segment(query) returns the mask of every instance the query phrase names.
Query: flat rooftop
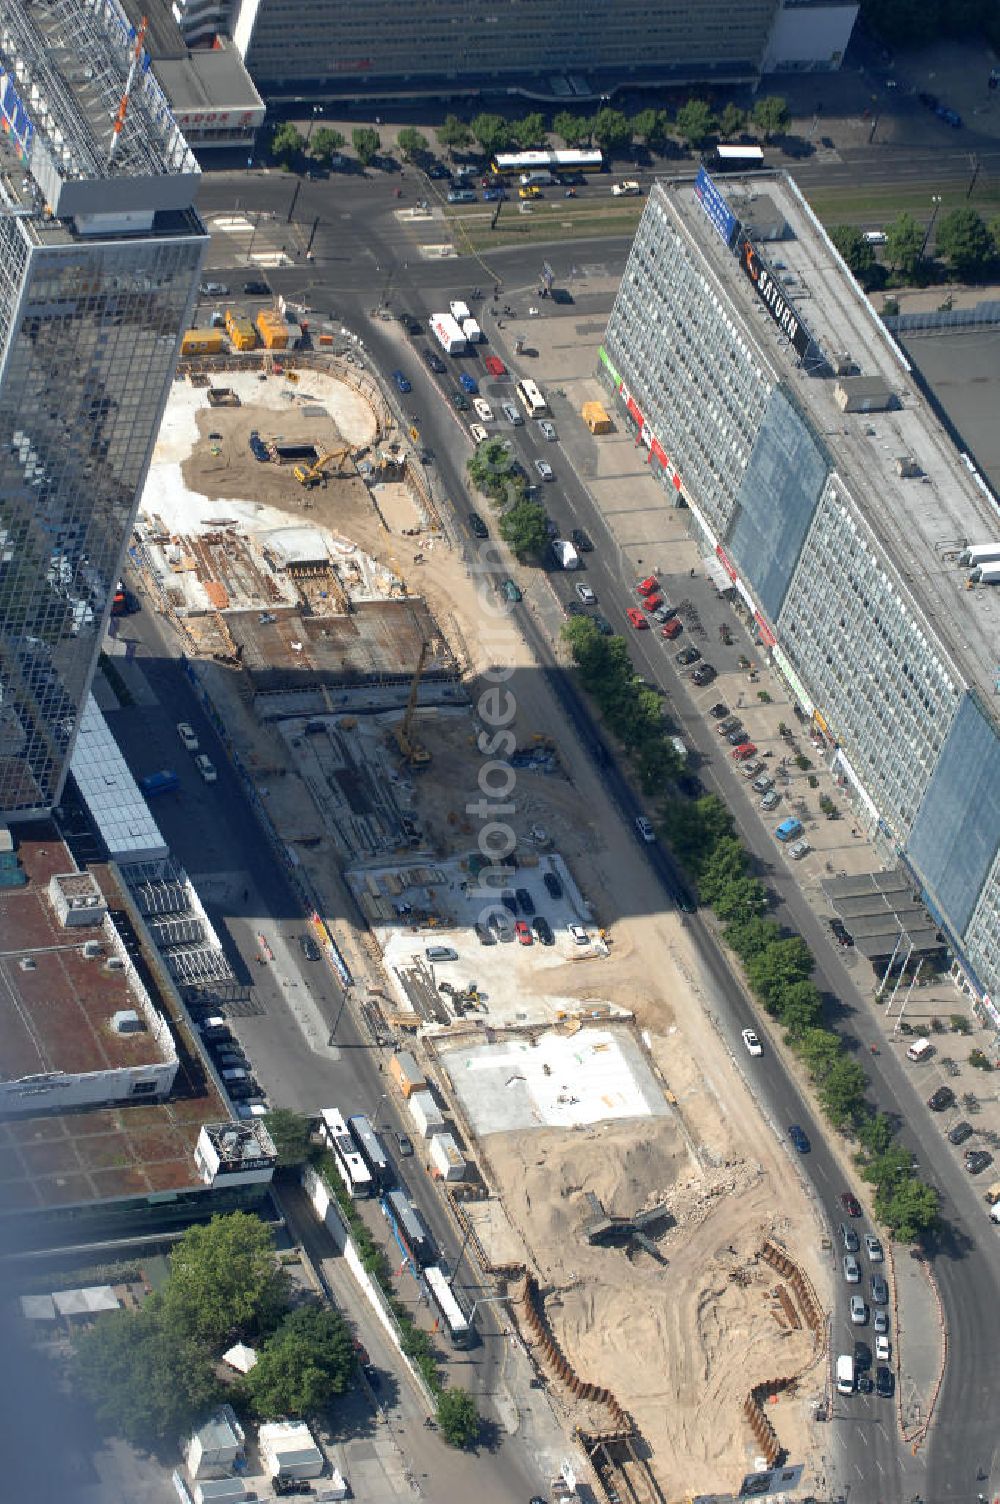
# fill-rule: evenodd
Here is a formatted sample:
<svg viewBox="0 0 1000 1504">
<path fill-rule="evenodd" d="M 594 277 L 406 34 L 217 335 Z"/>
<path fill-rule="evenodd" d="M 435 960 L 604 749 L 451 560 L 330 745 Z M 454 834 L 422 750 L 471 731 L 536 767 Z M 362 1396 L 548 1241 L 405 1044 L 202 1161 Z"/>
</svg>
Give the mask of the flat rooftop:
<svg viewBox="0 0 1000 1504">
<path fill-rule="evenodd" d="M 966 590 L 967 572 L 954 562 L 961 548 L 1000 539 L 1000 504 L 971 477 L 944 428 L 914 380 L 906 358 L 844 266 L 793 180 L 785 173 L 762 173 L 742 178 L 720 178 L 716 184 L 737 219 L 761 195 L 772 199 L 787 222 L 790 237 L 760 246 L 762 256 L 783 284 L 781 290 L 828 359 L 848 355 L 858 376 L 881 377 L 896 394 L 900 407 L 889 412 L 843 413 L 835 401 L 836 375 L 812 375 L 796 358 L 754 292 L 737 259 L 714 230 L 689 181 L 658 184 L 664 203 L 710 267 L 765 370 L 789 387 L 827 445 L 837 471 L 897 569 L 919 609 L 964 676 L 990 703 L 995 695 L 1000 629 L 1000 592 L 987 586 Z M 901 479 L 895 464 L 901 457 L 913 458 L 921 473 L 913 479 Z"/>
</svg>

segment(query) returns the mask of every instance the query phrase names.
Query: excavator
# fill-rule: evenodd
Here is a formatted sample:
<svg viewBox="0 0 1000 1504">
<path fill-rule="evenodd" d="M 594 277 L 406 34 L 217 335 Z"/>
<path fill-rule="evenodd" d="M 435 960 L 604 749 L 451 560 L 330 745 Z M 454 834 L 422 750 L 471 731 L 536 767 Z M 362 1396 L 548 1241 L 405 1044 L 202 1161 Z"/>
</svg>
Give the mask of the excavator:
<svg viewBox="0 0 1000 1504">
<path fill-rule="evenodd" d="M 422 643 L 417 665 L 413 677 L 406 708 L 402 721 L 395 734 L 400 753 L 409 766 L 416 770 L 423 770 L 431 763 L 431 754 L 412 736 L 412 726 L 420 681 L 430 649 L 429 642 Z"/>
<path fill-rule="evenodd" d="M 305 487 L 311 488 L 324 481 L 326 469 L 336 460 L 338 475 L 343 473 L 343 461 L 352 455 L 351 447 L 345 446 L 323 454 L 311 466 L 295 465 L 293 472 L 295 479 Z"/>
</svg>

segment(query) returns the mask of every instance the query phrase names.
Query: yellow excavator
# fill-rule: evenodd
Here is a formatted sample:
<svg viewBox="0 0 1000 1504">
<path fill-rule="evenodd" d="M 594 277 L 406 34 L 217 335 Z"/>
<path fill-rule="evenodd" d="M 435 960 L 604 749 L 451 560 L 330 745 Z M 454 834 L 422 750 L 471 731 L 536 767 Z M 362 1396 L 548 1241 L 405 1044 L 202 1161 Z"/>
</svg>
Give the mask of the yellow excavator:
<svg viewBox="0 0 1000 1504">
<path fill-rule="evenodd" d="M 294 467 L 293 473 L 296 480 L 305 487 L 311 488 L 321 483 L 325 477 L 326 470 L 333 462 L 337 462 L 337 474 L 343 474 L 343 461 L 352 455 L 351 447 L 345 446 L 323 454 L 310 466 L 298 465 Z"/>
<path fill-rule="evenodd" d="M 401 723 L 395 734 L 400 753 L 409 766 L 416 770 L 423 770 L 431 763 L 431 754 L 412 736 L 412 726 L 420 681 L 431 646 L 426 641 L 422 643 L 417 665 L 413 677 L 405 713 Z"/>
</svg>

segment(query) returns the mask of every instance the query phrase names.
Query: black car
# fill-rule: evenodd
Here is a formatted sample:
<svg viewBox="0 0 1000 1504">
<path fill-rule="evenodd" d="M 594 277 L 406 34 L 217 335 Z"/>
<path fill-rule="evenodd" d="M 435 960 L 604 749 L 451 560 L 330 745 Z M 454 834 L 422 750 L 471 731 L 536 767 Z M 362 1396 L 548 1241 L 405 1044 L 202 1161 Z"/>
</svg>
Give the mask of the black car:
<svg viewBox="0 0 1000 1504">
<path fill-rule="evenodd" d="M 598 630 L 603 636 L 609 636 L 614 635 L 614 629 L 610 622 L 601 613 L 595 613 L 591 619 Z"/>
<path fill-rule="evenodd" d="M 750 740 L 750 735 L 743 729 L 732 732 L 727 739 L 730 745 L 734 747 L 738 747 L 747 744 Z"/>
<path fill-rule="evenodd" d="M 993 1163 L 993 1156 L 985 1150 L 973 1150 L 966 1153 L 965 1160 L 965 1168 L 970 1175 L 977 1175 Z"/>
<path fill-rule="evenodd" d="M 546 947 L 554 944 L 554 934 L 545 916 L 535 916 L 531 922 L 531 928 L 537 940 Z"/>
<path fill-rule="evenodd" d="M 414 1147 L 412 1141 L 406 1133 L 396 1131 L 395 1136 L 400 1154 L 404 1157 L 409 1157 L 413 1155 L 414 1151 Z"/>
<path fill-rule="evenodd" d="M 558 899 L 562 897 L 563 891 L 562 883 L 557 875 L 551 872 L 549 872 L 543 875 L 543 882 L 548 892 L 553 899 Z"/>
<path fill-rule="evenodd" d="M 492 931 L 484 924 L 477 922 L 474 927 L 476 936 L 480 944 L 484 946 L 491 946 L 496 943 L 496 939 Z"/>
<path fill-rule="evenodd" d="M 515 889 L 515 897 L 519 908 L 522 913 L 527 916 L 532 916 L 535 912 L 535 904 L 529 892 L 522 887 Z"/>
<path fill-rule="evenodd" d="M 872 1353 L 868 1344 L 862 1341 L 855 1341 L 854 1346 L 854 1362 L 856 1370 L 861 1371 L 872 1368 Z"/>
<path fill-rule="evenodd" d="M 868 1372 L 862 1372 L 856 1375 L 856 1385 L 858 1392 L 867 1395 L 872 1393 L 874 1388 L 873 1380 Z"/>
<path fill-rule="evenodd" d="M 700 687 L 704 686 L 712 682 L 717 675 L 716 671 L 712 665 L 707 663 L 702 663 L 692 672 L 691 677 L 692 682 Z"/>
<path fill-rule="evenodd" d="M 949 1131 L 947 1136 L 950 1142 L 955 1145 L 960 1145 L 965 1142 L 971 1137 L 974 1130 L 971 1124 L 964 1120 L 955 1124 Z"/>
<path fill-rule="evenodd" d="M 403 313 L 399 315 L 399 320 L 408 335 L 415 336 L 420 335 L 423 331 L 423 325 L 412 315 L 407 313 Z"/>
<path fill-rule="evenodd" d="M 941 1112 L 952 1106 L 956 1100 L 954 1091 L 946 1086 L 941 1086 L 929 1097 L 927 1105 L 932 1111 Z"/>
<path fill-rule="evenodd" d="M 579 552 L 584 553 L 588 553 L 594 551 L 594 546 L 592 541 L 586 531 L 580 528 L 574 528 L 571 533 L 571 540 Z"/>
<path fill-rule="evenodd" d="M 847 930 L 842 920 L 835 917 L 829 921 L 832 933 L 838 944 L 845 947 L 853 946 L 854 943 L 853 938 Z"/>
<path fill-rule="evenodd" d="M 450 392 L 449 396 L 454 407 L 459 411 L 464 411 L 468 410 L 469 404 L 468 400 L 462 391 L 456 388 Z"/>
<path fill-rule="evenodd" d="M 566 615 L 572 617 L 582 616 L 586 614 L 584 607 L 579 601 L 572 599 L 564 603 L 564 610 Z"/>
<path fill-rule="evenodd" d="M 514 892 L 506 889 L 501 895 L 501 901 L 503 905 L 511 914 L 516 916 L 518 913 L 518 902 Z"/>
<path fill-rule="evenodd" d="M 422 353 L 422 357 L 430 369 L 436 373 L 441 374 L 447 370 L 444 362 L 434 349 L 427 348 Z"/>
<path fill-rule="evenodd" d="M 701 655 L 699 650 L 692 646 L 686 646 L 675 655 L 675 661 L 683 666 L 687 666 L 696 662 L 700 659 Z"/>
<path fill-rule="evenodd" d="M 894 1393 L 895 1382 L 893 1373 L 887 1367 L 881 1366 L 876 1370 L 875 1381 L 875 1390 L 878 1396 L 884 1398 L 891 1398 Z"/>
<path fill-rule="evenodd" d="M 470 530 L 475 537 L 481 539 L 486 539 L 489 535 L 487 525 L 479 514 L 473 511 L 468 514 L 468 522 Z"/>
<path fill-rule="evenodd" d="M 299 944 L 305 958 L 310 961 L 318 961 L 321 957 L 321 951 L 315 940 L 309 934 L 302 934 L 299 939 Z"/>
<path fill-rule="evenodd" d="M 266 281 L 257 280 L 244 283 L 243 288 L 244 295 L 251 296 L 261 296 L 266 297 L 271 295 L 271 291 L 270 287 Z"/>
<path fill-rule="evenodd" d="M 437 161 L 433 161 L 426 169 L 427 175 L 430 179 L 439 180 L 448 179 L 450 176 L 449 170 L 441 163 Z"/>
<path fill-rule="evenodd" d="M 728 706 L 723 702 L 716 702 L 710 709 L 710 714 L 714 719 L 721 720 L 728 716 L 730 712 Z"/>
</svg>

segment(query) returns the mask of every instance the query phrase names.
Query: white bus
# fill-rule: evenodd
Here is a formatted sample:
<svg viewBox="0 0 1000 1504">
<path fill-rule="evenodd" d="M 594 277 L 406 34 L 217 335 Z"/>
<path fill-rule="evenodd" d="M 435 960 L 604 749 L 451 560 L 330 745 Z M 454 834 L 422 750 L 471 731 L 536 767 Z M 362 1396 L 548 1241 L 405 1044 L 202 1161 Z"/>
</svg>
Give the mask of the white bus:
<svg viewBox="0 0 1000 1504">
<path fill-rule="evenodd" d="M 737 172 L 764 168 L 764 155 L 761 146 L 729 145 L 721 144 L 716 149 L 708 163 L 710 171 L 714 173 Z"/>
<path fill-rule="evenodd" d="M 324 1136 L 342 1180 L 353 1197 L 369 1197 L 373 1191 L 373 1179 L 341 1114 L 337 1109 L 325 1108 L 321 1112 Z"/>
<path fill-rule="evenodd" d="M 423 1270 L 431 1307 L 436 1314 L 439 1323 L 454 1347 L 467 1347 L 472 1339 L 472 1327 L 440 1267 L 432 1266 Z"/>
<path fill-rule="evenodd" d="M 564 150 L 532 150 L 516 153 L 498 153 L 492 163 L 492 171 L 499 176 L 513 176 L 526 172 L 547 170 L 553 174 L 601 171 L 604 165 L 603 153 L 597 149 L 585 150 L 568 149 Z"/>
<path fill-rule="evenodd" d="M 388 1157 L 368 1117 L 362 1114 L 356 1114 L 348 1118 L 347 1125 L 365 1164 L 372 1176 L 375 1185 L 379 1190 L 388 1189 L 392 1182 L 393 1174 Z"/>
<path fill-rule="evenodd" d="M 516 382 L 516 393 L 529 417 L 536 418 L 546 415 L 548 411 L 546 403 L 537 385 L 529 378 Z"/>
</svg>

